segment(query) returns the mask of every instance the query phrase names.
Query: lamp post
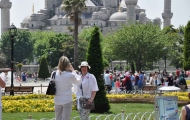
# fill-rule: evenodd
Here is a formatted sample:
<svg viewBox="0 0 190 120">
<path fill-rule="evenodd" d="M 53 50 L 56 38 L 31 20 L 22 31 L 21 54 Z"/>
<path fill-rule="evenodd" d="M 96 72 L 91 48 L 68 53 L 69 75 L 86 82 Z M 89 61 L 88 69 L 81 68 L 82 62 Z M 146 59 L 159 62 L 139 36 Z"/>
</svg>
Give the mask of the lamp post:
<svg viewBox="0 0 190 120">
<path fill-rule="evenodd" d="M 112 59 L 109 59 L 110 64 L 109 62 L 110 66 L 109 64 L 109 69 L 112 70 Z"/>
<path fill-rule="evenodd" d="M 13 24 L 7 29 L 9 30 L 9 34 L 11 38 L 11 86 L 10 95 L 14 95 L 14 90 L 13 79 L 14 65 L 14 45 L 13 47 L 14 43 L 14 39 L 17 33 L 17 29 Z"/>
</svg>

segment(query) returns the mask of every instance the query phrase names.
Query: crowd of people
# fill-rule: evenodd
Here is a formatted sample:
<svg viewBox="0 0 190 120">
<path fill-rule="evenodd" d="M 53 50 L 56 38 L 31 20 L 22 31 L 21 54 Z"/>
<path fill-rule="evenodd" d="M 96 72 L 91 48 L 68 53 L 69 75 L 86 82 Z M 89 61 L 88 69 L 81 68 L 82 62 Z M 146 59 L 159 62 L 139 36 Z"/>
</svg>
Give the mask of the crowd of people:
<svg viewBox="0 0 190 120">
<path fill-rule="evenodd" d="M 132 91 L 142 90 L 144 85 L 145 86 L 147 85 L 154 86 L 158 86 L 158 88 L 161 86 L 175 86 L 180 88 L 182 92 L 183 91 L 186 91 L 187 87 L 185 77 L 189 77 L 183 72 L 185 71 L 177 69 L 175 74 L 169 73 L 164 69 L 162 72 L 158 71 L 153 72 L 148 75 L 150 76 L 148 76 L 143 72 L 142 71 L 134 73 L 131 71 L 125 71 L 125 73 L 123 75 L 122 72 L 112 72 L 112 70 L 106 70 L 104 74 L 105 87 L 107 92 L 110 93 L 111 90 L 116 90 L 114 91 L 119 92 L 124 90 L 128 93 L 130 93 Z"/>
</svg>

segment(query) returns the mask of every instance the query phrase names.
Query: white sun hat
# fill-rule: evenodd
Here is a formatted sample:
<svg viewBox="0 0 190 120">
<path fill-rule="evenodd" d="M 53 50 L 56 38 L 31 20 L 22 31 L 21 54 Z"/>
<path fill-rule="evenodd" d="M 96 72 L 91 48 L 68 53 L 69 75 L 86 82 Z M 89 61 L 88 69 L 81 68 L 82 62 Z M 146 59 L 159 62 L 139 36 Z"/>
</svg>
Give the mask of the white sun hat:
<svg viewBox="0 0 190 120">
<path fill-rule="evenodd" d="M 91 68 L 88 64 L 88 62 L 84 61 L 80 64 L 82 65 L 79 65 L 79 68 L 83 67 L 81 66 L 86 66 L 90 69 Z"/>
</svg>

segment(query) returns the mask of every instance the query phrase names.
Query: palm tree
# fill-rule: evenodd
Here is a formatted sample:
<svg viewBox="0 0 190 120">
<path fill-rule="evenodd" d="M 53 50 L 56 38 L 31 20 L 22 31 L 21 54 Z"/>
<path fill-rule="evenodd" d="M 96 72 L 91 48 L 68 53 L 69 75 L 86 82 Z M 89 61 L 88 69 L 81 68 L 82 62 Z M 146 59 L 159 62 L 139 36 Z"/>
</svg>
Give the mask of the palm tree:
<svg viewBox="0 0 190 120">
<path fill-rule="evenodd" d="M 79 16 L 82 12 L 82 11 L 86 10 L 86 6 L 85 1 L 87 0 L 66 0 L 63 3 L 64 5 L 63 9 L 67 12 L 68 12 L 67 16 L 69 16 L 71 21 L 74 21 L 74 68 L 77 69 L 78 67 L 79 58 L 78 55 L 78 27 L 81 23 L 82 20 L 81 19 Z"/>
</svg>

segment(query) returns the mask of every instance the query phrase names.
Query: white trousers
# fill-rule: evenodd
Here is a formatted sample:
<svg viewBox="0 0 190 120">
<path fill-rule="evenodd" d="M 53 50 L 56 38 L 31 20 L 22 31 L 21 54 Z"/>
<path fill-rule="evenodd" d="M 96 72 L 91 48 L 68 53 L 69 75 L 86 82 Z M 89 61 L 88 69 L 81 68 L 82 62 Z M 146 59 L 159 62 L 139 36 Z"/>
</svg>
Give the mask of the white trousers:
<svg viewBox="0 0 190 120">
<path fill-rule="evenodd" d="M 56 120 L 70 120 L 70 117 L 72 109 L 72 102 L 69 103 L 61 105 L 55 105 L 55 114 Z"/>
</svg>

